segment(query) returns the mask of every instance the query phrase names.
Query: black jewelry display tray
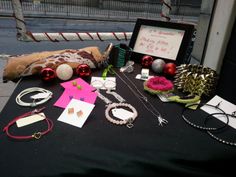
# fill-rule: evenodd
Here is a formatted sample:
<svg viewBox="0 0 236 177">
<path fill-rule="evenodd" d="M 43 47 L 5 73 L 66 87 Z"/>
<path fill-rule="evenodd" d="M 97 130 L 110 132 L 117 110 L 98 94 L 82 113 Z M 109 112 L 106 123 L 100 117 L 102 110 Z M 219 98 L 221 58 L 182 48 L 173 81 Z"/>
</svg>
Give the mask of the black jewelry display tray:
<svg viewBox="0 0 236 177">
<path fill-rule="evenodd" d="M 162 115 L 169 123 L 164 126 L 158 126 L 158 120 L 148 111 L 144 107 L 123 82 L 118 77 L 116 92 L 118 93 L 137 109 L 138 115 L 134 123 L 134 127 L 130 129 L 125 126 L 121 126 L 115 125 L 107 121 L 105 117 L 105 105 L 103 101 L 98 98 L 95 103 L 95 107 L 82 128 L 79 128 L 57 121 L 63 109 L 53 106 L 64 90 L 58 83 L 63 82 L 57 80 L 53 83 L 45 84 L 37 76 L 26 77 L 21 80 L 2 111 L 0 115 L 0 128 L 3 128 L 6 124 L 17 116 L 34 109 L 30 107 L 22 107 L 16 104 L 15 99 L 18 93 L 27 88 L 32 87 L 42 87 L 53 92 L 53 98 L 42 106 L 46 107 L 44 114 L 54 122 L 54 127 L 52 131 L 38 140 L 22 141 L 18 141 L 10 139 L 2 132 L 0 134 L 0 150 L 1 154 L 0 163 L 0 170 L 1 176 L 7 176 L 11 177 L 20 176 L 34 177 L 45 176 L 51 177 L 80 176 L 191 176 L 208 176 L 217 177 L 234 176 L 234 163 L 236 156 L 236 148 L 221 143 L 211 138 L 204 132 L 193 128 L 184 122 L 181 117 L 181 113 L 184 105 L 176 103 L 164 103 L 159 100 L 157 96 L 151 95 L 143 91 L 143 82 L 139 80 L 134 79 L 136 75 L 140 73 L 141 69 L 140 65 L 135 64 L 135 70 L 132 74 L 126 73 L 126 74 Z M 39 124 L 40 127 L 31 125 L 21 129 L 14 127 L 11 128 L 12 134 L 28 134 L 42 129 L 45 125 Z M 92 72 L 93 76 L 102 76 L 102 70 Z M 114 98 L 107 95 L 111 100 L 115 101 Z M 197 119 L 199 115 L 194 115 Z M 90 81 L 89 77 L 86 81 Z"/>
</svg>

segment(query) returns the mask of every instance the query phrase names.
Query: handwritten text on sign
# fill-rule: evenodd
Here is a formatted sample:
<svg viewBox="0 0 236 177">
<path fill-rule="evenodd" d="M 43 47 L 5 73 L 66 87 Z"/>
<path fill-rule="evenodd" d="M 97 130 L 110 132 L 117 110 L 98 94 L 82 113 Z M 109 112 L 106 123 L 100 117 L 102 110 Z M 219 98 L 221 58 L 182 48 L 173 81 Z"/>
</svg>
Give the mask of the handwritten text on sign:
<svg viewBox="0 0 236 177">
<path fill-rule="evenodd" d="M 136 52 L 140 53 L 154 56 L 168 59 L 172 60 L 176 60 L 179 50 L 184 34 L 185 30 L 171 29 L 167 28 L 157 27 L 142 25 L 139 32 L 134 48 L 134 52 Z"/>
</svg>

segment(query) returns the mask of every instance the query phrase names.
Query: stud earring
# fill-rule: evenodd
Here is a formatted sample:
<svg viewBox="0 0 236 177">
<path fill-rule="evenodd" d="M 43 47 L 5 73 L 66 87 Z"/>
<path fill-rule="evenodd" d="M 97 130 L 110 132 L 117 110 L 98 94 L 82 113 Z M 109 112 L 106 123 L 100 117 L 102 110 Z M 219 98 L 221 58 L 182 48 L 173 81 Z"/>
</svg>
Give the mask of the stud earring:
<svg viewBox="0 0 236 177">
<path fill-rule="evenodd" d="M 82 86 L 78 84 L 77 83 L 76 81 L 72 81 L 72 84 L 75 88 L 76 86 L 78 90 L 81 90 L 82 88 Z"/>
<path fill-rule="evenodd" d="M 72 83 L 73 86 L 76 86 L 77 84 L 76 80 L 75 82 L 74 80 Z"/>
<path fill-rule="evenodd" d="M 69 115 L 74 113 L 74 108 L 68 108 L 68 113 Z"/>
<path fill-rule="evenodd" d="M 80 110 L 76 113 L 78 118 L 79 118 L 83 115 L 83 111 L 81 110 Z"/>
</svg>

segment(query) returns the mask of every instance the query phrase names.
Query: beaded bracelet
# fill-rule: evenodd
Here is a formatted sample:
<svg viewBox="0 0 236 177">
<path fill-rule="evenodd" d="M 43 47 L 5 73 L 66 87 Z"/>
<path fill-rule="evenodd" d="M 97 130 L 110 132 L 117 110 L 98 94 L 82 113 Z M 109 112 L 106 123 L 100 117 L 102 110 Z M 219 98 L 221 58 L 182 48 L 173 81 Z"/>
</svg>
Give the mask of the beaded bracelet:
<svg viewBox="0 0 236 177">
<path fill-rule="evenodd" d="M 201 126 L 189 121 L 185 116 L 184 114 L 189 107 L 196 106 L 204 106 L 202 105 L 212 107 L 222 112 L 222 115 L 226 115 L 226 113 L 221 109 L 217 106 L 212 105 L 208 104 L 194 103 L 196 104 L 191 104 L 186 106 L 183 110 L 182 113 L 182 117 L 184 121 L 193 127 L 201 130 L 209 130 L 213 131 L 221 129 L 228 125 L 229 120 L 228 116 L 226 116 L 227 120 L 226 123 L 219 127 L 211 127 Z M 212 115 L 217 114 L 219 113 L 214 113 L 212 114 L 207 116 L 206 118 L 210 117 Z"/>
<path fill-rule="evenodd" d="M 46 121 L 47 125 L 47 129 L 44 131 L 40 132 L 36 132 L 31 135 L 25 136 L 18 136 L 10 134 L 9 129 L 12 125 L 16 123 L 16 121 L 27 116 L 37 113 L 39 113 L 44 109 L 46 108 L 44 106 L 43 108 L 37 109 L 34 110 L 26 113 L 22 115 L 17 117 L 10 122 L 5 126 L 3 130 L 6 134 L 9 137 L 13 139 L 22 140 L 35 139 L 39 139 L 44 135 L 48 133 L 52 130 L 53 126 L 53 124 L 52 120 L 51 120 L 47 118 L 43 119 Z"/>
<path fill-rule="evenodd" d="M 136 118 L 138 114 L 135 108 L 129 104 L 125 103 L 111 103 L 113 104 L 109 104 L 106 109 L 105 112 L 106 119 L 112 123 L 116 124 L 117 125 L 125 125 L 129 128 L 132 128 L 133 127 L 133 123 Z M 118 107 L 126 107 L 130 109 L 133 113 L 133 116 L 125 120 L 116 120 L 111 117 L 110 117 L 109 113 L 113 108 L 117 108 Z"/>
</svg>

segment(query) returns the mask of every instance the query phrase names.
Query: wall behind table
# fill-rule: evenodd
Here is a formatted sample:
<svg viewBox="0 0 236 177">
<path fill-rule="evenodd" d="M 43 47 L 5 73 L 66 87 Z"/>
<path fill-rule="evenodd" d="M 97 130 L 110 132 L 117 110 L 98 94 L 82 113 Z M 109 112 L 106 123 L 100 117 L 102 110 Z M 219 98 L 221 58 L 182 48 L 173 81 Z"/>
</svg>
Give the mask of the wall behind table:
<svg viewBox="0 0 236 177">
<path fill-rule="evenodd" d="M 236 104 L 236 25 L 234 21 L 234 26 L 231 35 L 224 58 L 220 74 L 220 76 L 217 90 L 217 94 L 227 100 L 235 104 Z"/>
</svg>

